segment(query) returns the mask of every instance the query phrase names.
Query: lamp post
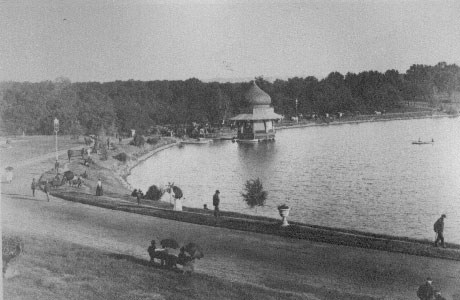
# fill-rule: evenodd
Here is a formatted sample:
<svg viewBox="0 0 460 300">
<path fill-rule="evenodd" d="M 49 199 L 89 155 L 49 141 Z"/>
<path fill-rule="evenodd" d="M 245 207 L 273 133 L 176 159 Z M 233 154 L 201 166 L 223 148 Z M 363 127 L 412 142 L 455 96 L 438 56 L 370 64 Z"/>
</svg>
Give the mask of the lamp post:
<svg viewBox="0 0 460 300">
<path fill-rule="evenodd" d="M 298 117 L 297 108 L 298 104 L 298 100 L 296 97 L 295 102 L 295 107 L 296 119 L 298 123 Z"/>
<path fill-rule="evenodd" d="M 56 158 L 56 162 L 58 159 L 58 145 L 57 134 L 59 130 L 59 120 L 56 118 L 55 118 L 53 123 L 54 123 L 55 140 L 55 144 Z"/>
</svg>

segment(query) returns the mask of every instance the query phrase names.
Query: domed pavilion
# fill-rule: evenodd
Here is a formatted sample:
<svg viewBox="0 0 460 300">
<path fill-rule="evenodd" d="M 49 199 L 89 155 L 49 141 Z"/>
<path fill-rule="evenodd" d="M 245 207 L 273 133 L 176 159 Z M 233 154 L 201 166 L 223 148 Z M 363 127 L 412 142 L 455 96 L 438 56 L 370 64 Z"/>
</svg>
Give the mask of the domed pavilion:
<svg viewBox="0 0 460 300">
<path fill-rule="evenodd" d="M 274 112 L 274 108 L 271 105 L 271 97 L 257 86 L 255 81 L 246 93 L 244 97 L 249 103 L 250 107 L 240 114 L 230 119 L 230 120 L 235 122 L 238 128 L 237 139 L 238 142 L 257 142 L 263 140 L 274 140 L 275 134 L 274 121 L 282 118 L 282 116 Z"/>
</svg>

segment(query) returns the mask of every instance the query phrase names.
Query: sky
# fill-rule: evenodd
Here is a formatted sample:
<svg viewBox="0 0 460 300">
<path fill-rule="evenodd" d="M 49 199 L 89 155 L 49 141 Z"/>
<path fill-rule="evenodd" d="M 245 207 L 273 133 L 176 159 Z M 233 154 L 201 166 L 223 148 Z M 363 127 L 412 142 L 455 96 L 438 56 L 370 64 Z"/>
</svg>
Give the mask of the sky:
<svg viewBox="0 0 460 300">
<path fill-rule="evenodd" d="M 357 1 L 353 0 L 329 1 L 210 1 L 193 1 L 43 0 L 2 0 L 0 11 L 0 81 L 27 81 L 36 82 L 64 77 L 69 78 L 72 82 L 128 80 L 183 80 L 194 77 L 205 81 L 217 78 L 253 78 L 257 76 L 284 78 L 314 76 L 321 78 L 334 71 L 342 73 L 374 70 L 382 72 L 392 68 L 404 73 L 413 64 L 434 65 L 442 61 L 460 65 L 460 1 L 411 1 L 407 0 Z"/>
</svg>

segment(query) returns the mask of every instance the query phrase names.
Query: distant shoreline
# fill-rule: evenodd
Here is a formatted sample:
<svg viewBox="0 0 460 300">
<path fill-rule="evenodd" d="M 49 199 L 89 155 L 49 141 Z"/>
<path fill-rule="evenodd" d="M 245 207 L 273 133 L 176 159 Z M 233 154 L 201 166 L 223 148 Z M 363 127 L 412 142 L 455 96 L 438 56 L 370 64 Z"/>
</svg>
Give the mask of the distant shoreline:
<svg viewBox="0 0 460 300">
<path fill-rule="evenodd" d="M 454 115 L 444 114 L 432 114 L 426 113 L 395 113 L 379 115 L 365 115 L 358 117 L 349 119 L 343 118 L 343 120 L 335 120 L 328 122 L 301 122 L 297 123 L 293 122 L 291 124 L 285 125 L 275 126 L 275 129 L 280 130 L 293 128 L 297 128 L 317 126 L 341 125 L 346 124 L 355 124 L 373 122 L 378 122 L 391 121 L 402 120 L 423 119 L 427 119 L 444 118 L 448 117 L 452 118 L 460 116 L 459 114 Z"/>
</svg>

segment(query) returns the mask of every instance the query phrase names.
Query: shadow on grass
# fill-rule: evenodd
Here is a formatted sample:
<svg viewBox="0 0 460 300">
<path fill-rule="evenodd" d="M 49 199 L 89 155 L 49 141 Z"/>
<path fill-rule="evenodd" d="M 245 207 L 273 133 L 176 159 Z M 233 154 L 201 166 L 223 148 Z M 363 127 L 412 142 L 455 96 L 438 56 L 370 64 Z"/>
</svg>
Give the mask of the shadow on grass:
<svg viewBox="0 0 460 300">
<path fill-rule="evenodd" d="M 2 193 L 1 194 L 3 195 L 15 197 L 15 199 L 24 200 L 35 201 L 39 202 L 43 202 L 44 200 L 39 199 L 35 198 L 32 196 L 28 196 L 20 194 Z"/>
<path fill-rule="evenodd" d="M 125 260 L 132 263 L 140 265 L 149 267 L 152 266 L 157 266 L 151 264 L 150 261 L 143 259 L 138 258 L 130 255 L 115 253 L 110 253 L 106 255 L 111 258 L 113 258 L 119 260 Z"/>
<path fill-rule="evenodd" d="M 147 267 L 151 267 L 177 273 L 182 273 L 181 269 L 177 268 L 169 268 L 160 264 L 156 262 L 151 262 L 147 260 L 136 257 L 130 255 L 117 253 L 108 253 L 107 256 L 114 259 L 121 260 L 125 260 L 128 262 L 139 265 Z"/>
</svg>

